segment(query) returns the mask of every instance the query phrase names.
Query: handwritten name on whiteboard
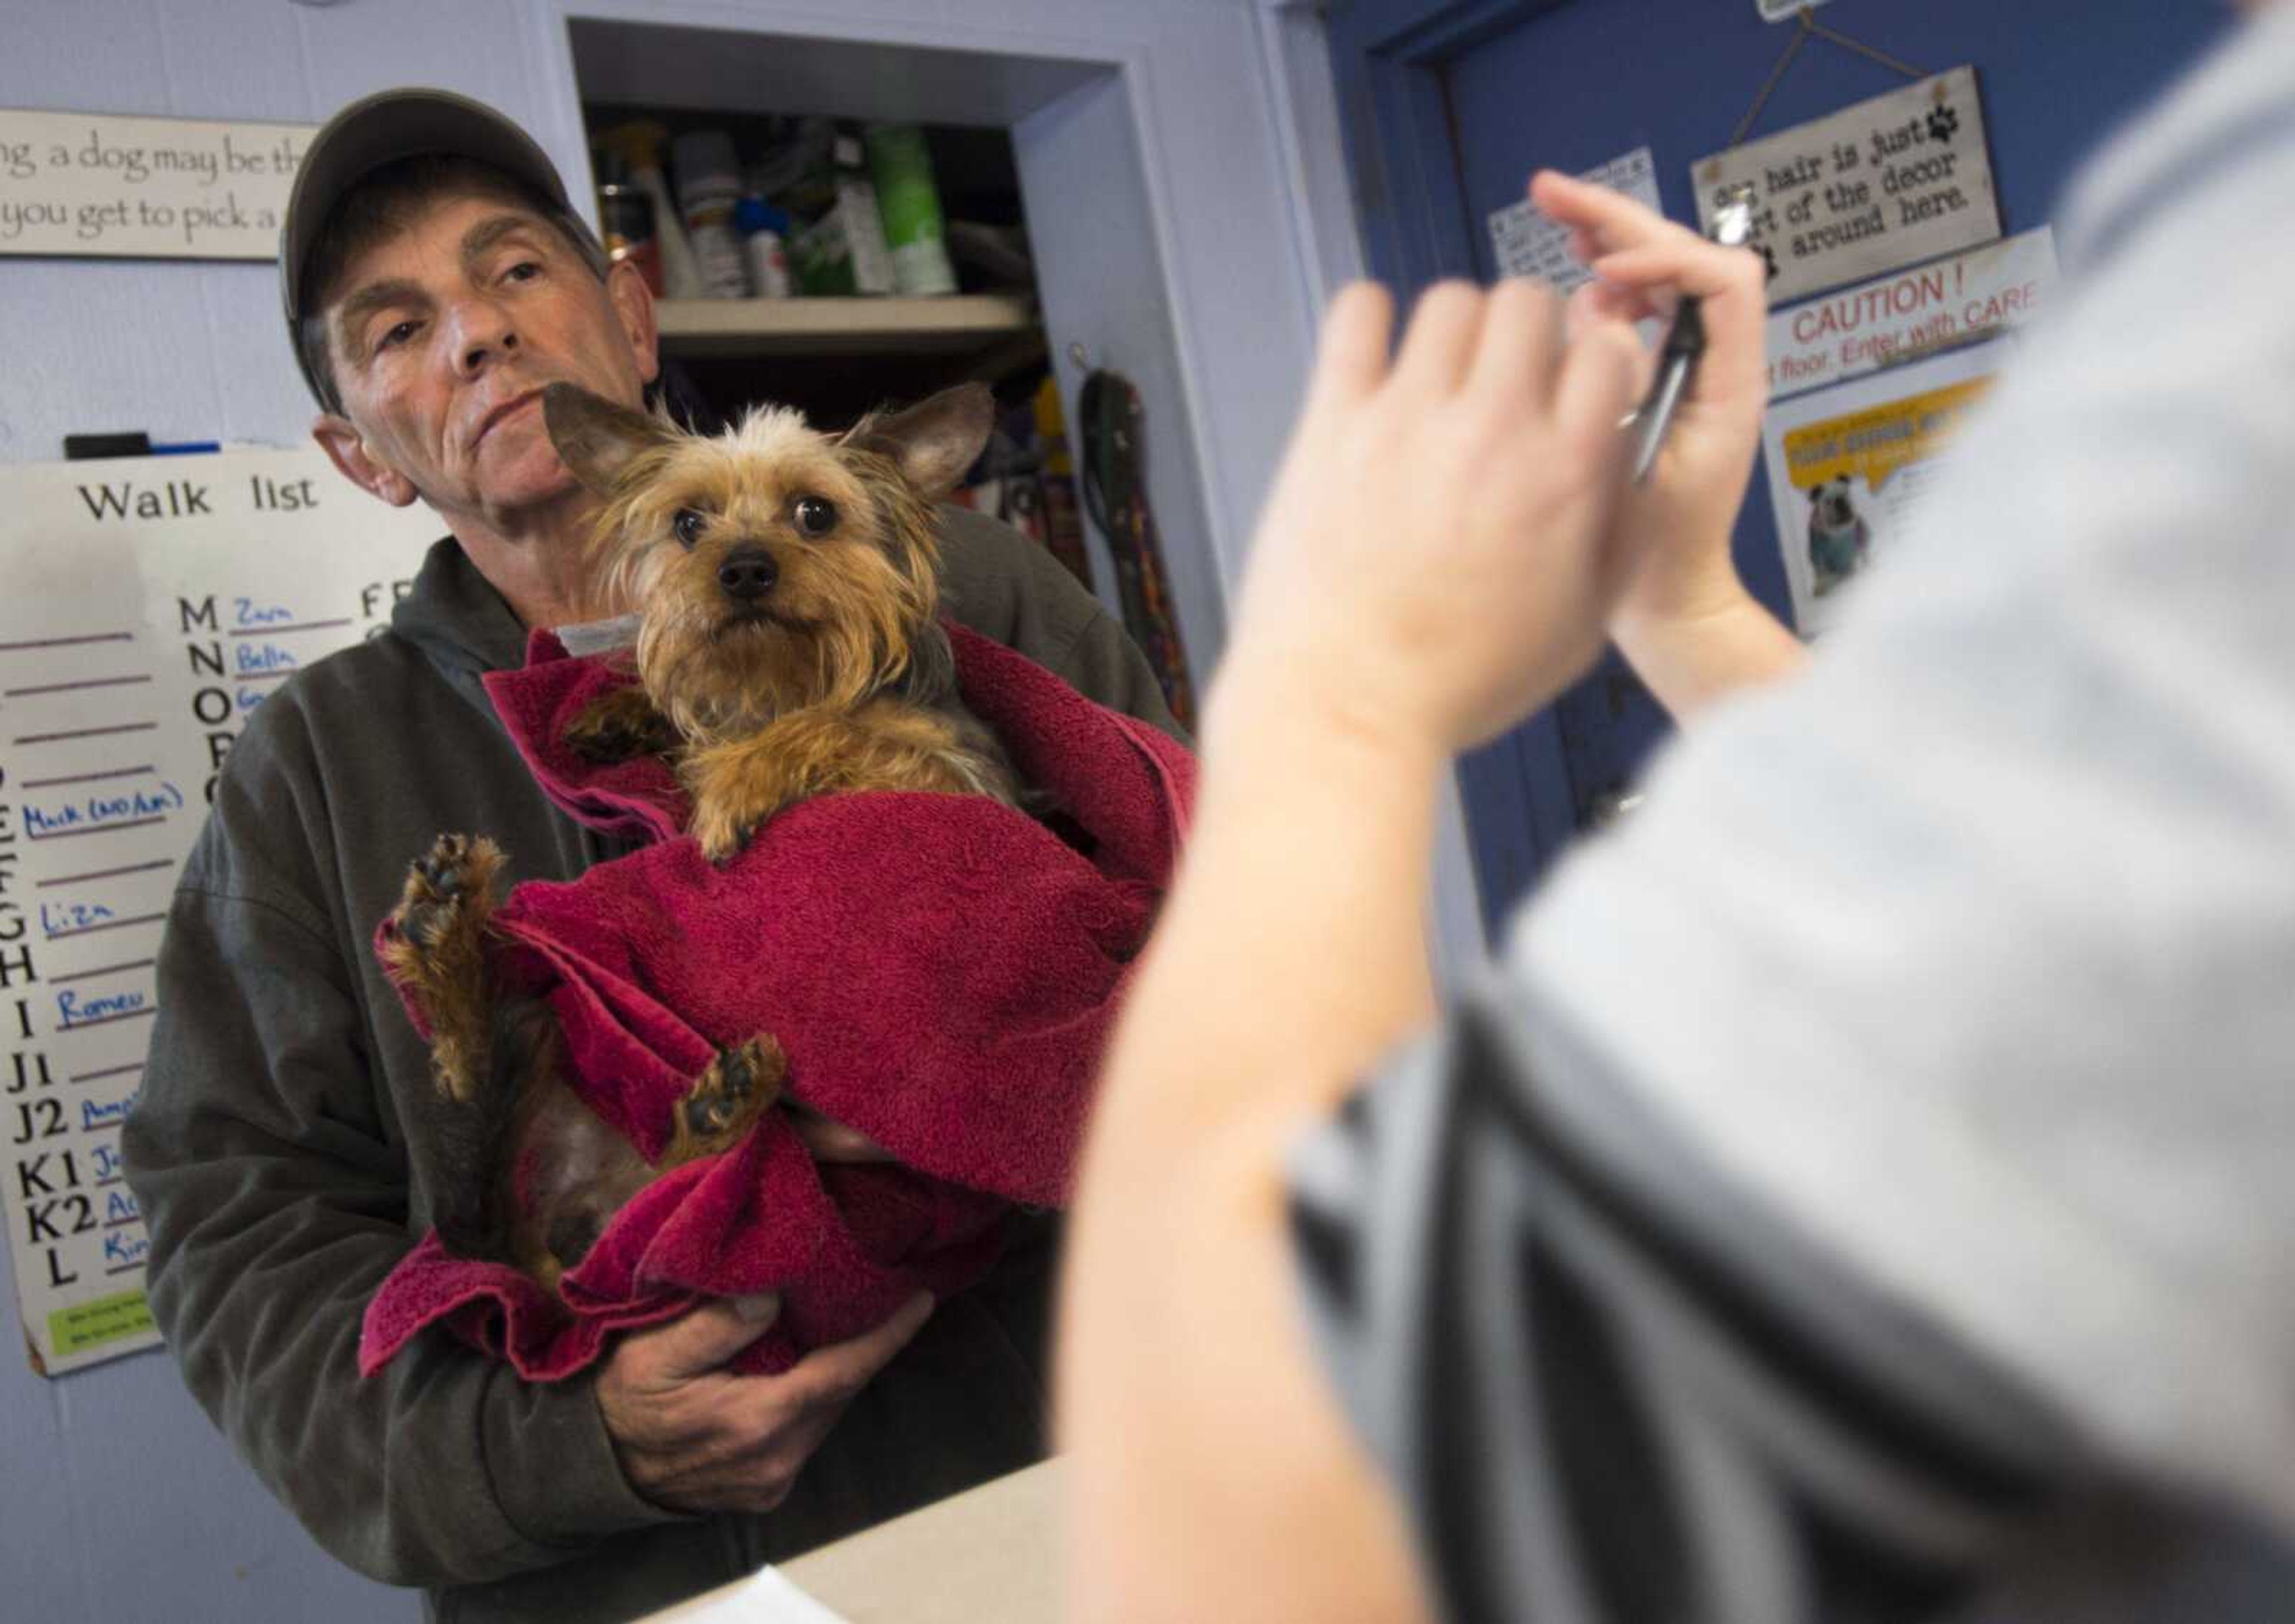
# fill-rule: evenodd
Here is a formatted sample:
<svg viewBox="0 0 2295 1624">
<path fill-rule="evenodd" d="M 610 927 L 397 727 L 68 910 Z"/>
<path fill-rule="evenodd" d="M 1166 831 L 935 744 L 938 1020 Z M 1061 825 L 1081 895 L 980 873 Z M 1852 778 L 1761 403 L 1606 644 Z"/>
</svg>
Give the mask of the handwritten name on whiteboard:
<svg viewBox="0 0 2295 1624">
<path fill-rule="evenodd" d="M 273 260 L 292 180 L 316 125 L 230 122 L 0 109 L 0 255 Z"/>
</svg>

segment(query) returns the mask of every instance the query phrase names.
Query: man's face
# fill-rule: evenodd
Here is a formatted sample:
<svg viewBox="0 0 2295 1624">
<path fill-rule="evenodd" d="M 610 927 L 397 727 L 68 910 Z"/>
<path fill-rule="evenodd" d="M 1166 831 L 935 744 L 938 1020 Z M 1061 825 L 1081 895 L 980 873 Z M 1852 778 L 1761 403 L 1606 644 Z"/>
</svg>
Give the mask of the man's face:
<svg viewBox="0 0 2295 1624">
<path fill-rule="evenodd" d="M 451 194 L 431 204 L 410 226 L 353 259 L 339 280 L 325 317 L 343 415 L 322 418 L 318 436 L 354 478 L 395 503 L 421 496 L 450 521 L 470 516 L 498 530 L 516 527 L 519 514 L 562 499 L 576 488 L 546 435 L 538 393 L 547 383 L 564 380 L 632 407 L 657 371 L 649 299 L 635 270 L 618 265 L 602 285 L 571 243 L 540 216 L 494 198 Z"/>
</svg>

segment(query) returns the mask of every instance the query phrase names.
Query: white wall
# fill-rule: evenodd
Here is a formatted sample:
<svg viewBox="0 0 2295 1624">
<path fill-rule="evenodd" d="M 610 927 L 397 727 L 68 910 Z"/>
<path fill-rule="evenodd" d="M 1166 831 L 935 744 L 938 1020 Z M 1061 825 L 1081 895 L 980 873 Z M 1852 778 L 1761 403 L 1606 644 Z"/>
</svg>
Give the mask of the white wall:
<svg viewBox="0 0 2295 1624">
<path fill-rule="evenodd" d="M 1126 118 L 1149 200 L 1148 287 L 1159 283 L 1169 351 L 1141 379 L 1168 396 L 1202 487 L 1191 494 L 1205 557 L 1187 561 L 1188 633 L 1206 665 L 1221 631 L 1218 581 L 1232 575 L 1286 434 L 1310 354 L 1312 298 L 1295 209 L 1257 16 L 1247 0 L 821 0 L 694 6 L 617 0 L 344 0 L 323 7 L 274 0 L 6 0 L 0 7 L 0 106 L 314 123 L 350 98 L 396 83 L 435 83 L 486 99 L 527 124 L 573 177 L 587 172 L 562 25 L 568 13 L 1064 57 L 1107 64 L 1123 96 L 1092 105 L 1082 123 Z M 165 1355 L 143 1354 L 52 1382 L 0 1358 L 0 1545 L 8 1616 L 48 1621 L 399 1620 L 414 1615 L 412 1598 L 367 1585 L 324 1559 L 233 1459 L 184 1393 Z M 162 439 L 299 440 L 312 412 L 287 354 L 270 266 L 0 259 L 5 363 L 0 377 L 0 461 L 53 459 L 66 432 L 142 428 Z"/>
</svg>

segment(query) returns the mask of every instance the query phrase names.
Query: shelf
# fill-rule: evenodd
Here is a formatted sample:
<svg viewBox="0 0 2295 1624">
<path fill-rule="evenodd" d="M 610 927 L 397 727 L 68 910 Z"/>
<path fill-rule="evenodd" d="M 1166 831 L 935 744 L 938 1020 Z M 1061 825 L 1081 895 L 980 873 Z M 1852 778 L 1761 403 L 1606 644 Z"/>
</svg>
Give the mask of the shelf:
<svg viewBox="0 0 2295 1624">
<path fill-rule="evenodd" d="M 1019 295 L 963 295 L 931 298 L 803 298 L 730 300 L 662 300 L 656 305 L 665 348 L 681 356 L 759 356 L 842 354 L 954 355 L 990 349 L 1035 332 L 1038 321 L 1032 298 Z"/>
</svg>

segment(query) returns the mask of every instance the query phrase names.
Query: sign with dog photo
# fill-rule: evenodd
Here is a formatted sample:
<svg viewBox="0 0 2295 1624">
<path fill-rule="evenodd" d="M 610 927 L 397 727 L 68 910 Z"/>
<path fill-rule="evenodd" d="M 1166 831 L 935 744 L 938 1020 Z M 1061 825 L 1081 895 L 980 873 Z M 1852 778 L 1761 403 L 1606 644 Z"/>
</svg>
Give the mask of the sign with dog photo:
<svg viewBox="0 0 2295 1624">
<path fill-rule="evenodd" d="M 1935 461 L 1990 387 L 2006 353 L 1997 344 L 1951 352 L 1775 405 L 1765 422 L 1765 453 L 1775 516 L 1792 594 L 1795 626 L 1805 639 L 1829 630 L 1858 577 L 1900 543 L 1935 471 Z"/>
<path fill-rule="evenodd" d="M 1964 66 L 1831 115 L 1699 160 L 1691 167 L 1702 225 L 1710 232 L 1715 213 L 1734 187 L 1751 184 L 1757 197 L 1752 245 L 1768 263 L 1773 306 L 1992 241 L 2002 233 L 1975 70 Z"/>
<path fill-rule="evenodd" d="M 203 822 L 216 773 L 248 717 L 296 671 L 381 627 L 439 527 L 428 508 L 391 509 L 350 488 L 315 447 L 287 450 L 28 465 L 0 470 L 0 564 L 12 589 L 0 603 L 0 1177 L 25 1342 L 35 1370 L 51 1376 L 157 1343 L 143 1287 L 149 1236 L 121 1168 L 120 1132 L 138 1093 L 156 1006 L 154 958 L 178 872 Z"/>
</svg>

